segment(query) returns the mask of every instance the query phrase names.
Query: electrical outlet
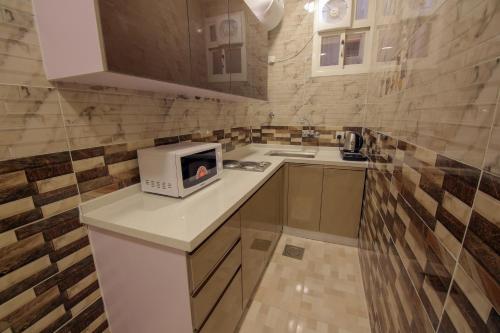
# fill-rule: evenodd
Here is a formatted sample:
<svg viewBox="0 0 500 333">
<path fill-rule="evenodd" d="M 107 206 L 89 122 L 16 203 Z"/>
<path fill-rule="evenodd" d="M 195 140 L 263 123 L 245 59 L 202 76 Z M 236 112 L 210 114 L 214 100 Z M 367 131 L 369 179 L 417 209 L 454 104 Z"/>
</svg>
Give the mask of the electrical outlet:
<svg viewBox="0 0 500 333">
<path fill-rule="evenodd" d="M 340 140 L 343 140 L 345 137 L 345 132 L 343 131 L 336 131 L 336 138 L 338 139 L 340 135 Z"/>
</svg>

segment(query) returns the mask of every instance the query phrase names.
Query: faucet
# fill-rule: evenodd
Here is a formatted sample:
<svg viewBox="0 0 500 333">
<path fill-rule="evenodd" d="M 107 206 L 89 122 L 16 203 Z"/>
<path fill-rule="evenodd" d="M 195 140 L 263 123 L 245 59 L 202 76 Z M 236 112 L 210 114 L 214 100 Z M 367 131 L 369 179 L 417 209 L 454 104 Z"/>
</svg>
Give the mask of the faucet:
<svg viewBox="0 0 500 333">
<path fill-rule="evenodd" d="M 302 132 L 302 137 L 305 138 L 316 138 L 319 136 L 319 132 L 313 130 L 311 125 L 311 121 L 306 117 L 305 116 L 300 119 L 301 123 L 306 124 L 307 124 L 308 129 L 307 130 L 303 129 Z"/>
<path fill-rule="evenodd" d="M 307 123 L 308 125 L 308 129 L 311 130 L 311 124 L 310 120 L 306 117 L 305 116 L 300 119 L 301 123 Z"/>
</svg>

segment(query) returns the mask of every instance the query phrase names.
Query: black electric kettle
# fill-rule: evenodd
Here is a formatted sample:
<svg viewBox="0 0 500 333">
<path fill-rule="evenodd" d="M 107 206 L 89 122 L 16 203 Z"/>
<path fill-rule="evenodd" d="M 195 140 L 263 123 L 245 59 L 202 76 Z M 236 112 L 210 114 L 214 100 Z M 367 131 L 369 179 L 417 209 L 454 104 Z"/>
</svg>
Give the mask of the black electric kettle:
<svg viewBox="0 0 500 333">
<path fill-rule="evenodd" d="M 349 131 L 345 133 L 344 142 L 344 151 L 356 153 L 360 153 L 359 152 L 363 145 L 363 139 L 361 135 L 355 132 Z"/>
</svg>

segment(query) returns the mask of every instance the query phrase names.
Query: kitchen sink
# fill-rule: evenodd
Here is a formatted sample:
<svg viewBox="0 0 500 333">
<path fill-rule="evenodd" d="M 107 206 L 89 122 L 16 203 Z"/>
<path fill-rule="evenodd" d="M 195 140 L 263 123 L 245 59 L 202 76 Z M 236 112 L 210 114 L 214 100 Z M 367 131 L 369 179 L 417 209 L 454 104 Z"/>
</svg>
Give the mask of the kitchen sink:
<svg viewBox="0 0 500 333">
<path fill-rule="evenodd" d="M 292 157 L 311 158 L 315 158 L 316 154 L 316 152 L 312 151 L 307 152 L 309 151 L 288 150 L 273 150 L 268 153 L 268 155 L 275 156 Z"/>
</svg>

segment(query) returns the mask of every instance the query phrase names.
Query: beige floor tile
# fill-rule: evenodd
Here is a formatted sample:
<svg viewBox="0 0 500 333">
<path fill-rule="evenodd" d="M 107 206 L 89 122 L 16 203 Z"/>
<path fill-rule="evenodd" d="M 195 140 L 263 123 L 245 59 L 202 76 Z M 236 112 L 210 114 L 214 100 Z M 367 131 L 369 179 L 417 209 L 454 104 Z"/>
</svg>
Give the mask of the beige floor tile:
<svg viewBox="0 0 500 333">
<path fill-rule="evenodd" d="M 240 333 L 293 332 L 299 333 L 314 332 L 370 332 L 370 327 L 358 256 L 357 248 L 305 239 L 287 235 L 283 235 L 260 284 L 240 329 Z M 306 248 L 302 261 L 282 256 L 285 243 Z"/>
</svg>

